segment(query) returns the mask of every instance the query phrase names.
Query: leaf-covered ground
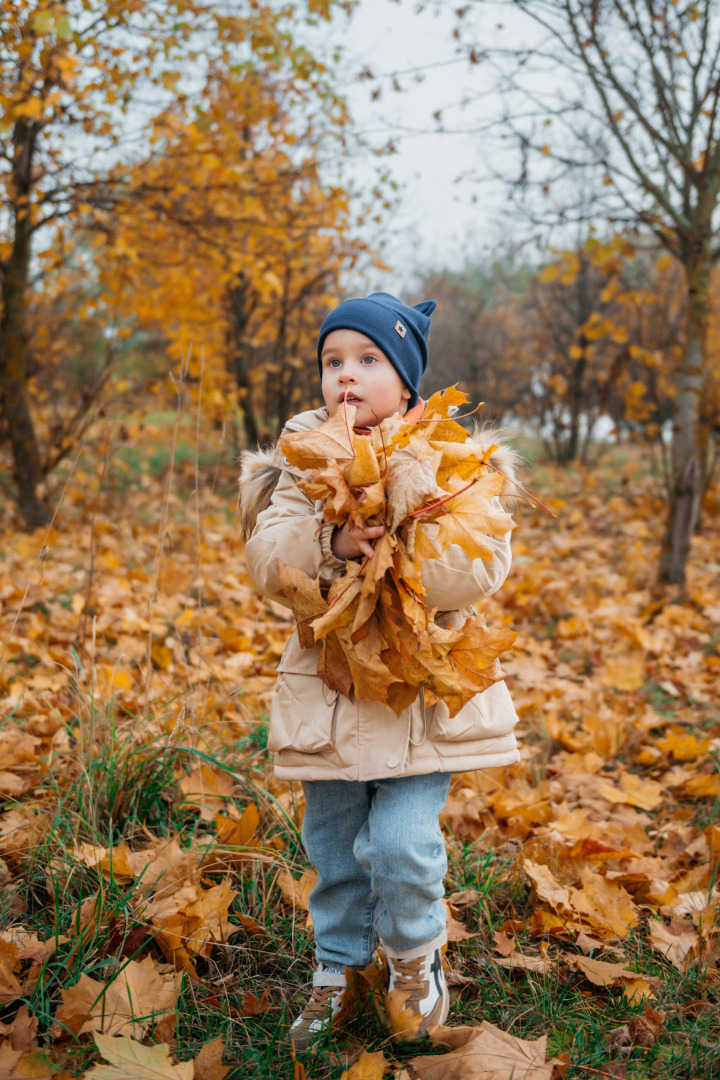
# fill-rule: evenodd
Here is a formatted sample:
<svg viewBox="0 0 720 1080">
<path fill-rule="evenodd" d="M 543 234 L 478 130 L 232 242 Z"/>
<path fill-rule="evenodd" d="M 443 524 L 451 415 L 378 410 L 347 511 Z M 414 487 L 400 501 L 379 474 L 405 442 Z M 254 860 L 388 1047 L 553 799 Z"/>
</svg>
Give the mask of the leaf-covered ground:
<svg viewBox="0 0 720 1080">
<path fill-rule="evenodd" d="M 173 424 L 102 429 L 57 488 L 58 513 L 50 533 L 22 534 L 8 504 L 1 515 L 0 664 L 0 899 L 0 1075 L 10 1077 L 93 1076 L 102 1058 L 106 1076 L 277 1077 L 371 1077 L 406 1069 L 406 1076 L 478 1077 L 493 1064 L 497 1075 L 670 1077 L 680 1080 L 720 1076 L 718 977 L 720 746 L 720 501 L 709 501 L 703 531 L 694 541 L 686 598 L 654 586 L 662 508 L 659 487 L 636 450 L 615 449 L 590 470 L 534 468 L 530 487 L 558 516 L 519 509 L 511 577 L 487 608 L 489 623 L 519 630 L 519 642 L 504 663 L 521 719 L 522 763 L 509 769 L 455 776 L 444 818 L 451 864 L 447 884 L 454 1006 L 448 1022 L 475 1028 L 465 1049 L 392 1047 L 374 1005 L 341 1046 L 328 1044 L 303 1063 L 293 1063 L 285 1038 L 287 1022 L 312 968 L 312 944 L 306 901 L 313 879 L 300 847 L 301 791 L 274 780 L 265 748 L 267 710 L 275 668 L 292 625 L 289 611 L 256 595 L 244 570 L 229 457 L 212 431 L 203 432 L 198 455 L 191 419 L 172 452 Z M 432 1068 L 410 1059 L 435 1052 Z"/>
</svg>

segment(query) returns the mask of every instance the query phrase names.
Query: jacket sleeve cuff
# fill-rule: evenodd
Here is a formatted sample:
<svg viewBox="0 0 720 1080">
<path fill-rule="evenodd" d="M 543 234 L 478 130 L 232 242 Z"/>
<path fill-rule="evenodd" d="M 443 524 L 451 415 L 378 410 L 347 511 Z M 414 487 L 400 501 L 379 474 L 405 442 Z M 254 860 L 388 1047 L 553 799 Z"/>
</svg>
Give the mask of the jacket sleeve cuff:
<svg viewBox="0 0 720 1080">
<path fill-rule="evenodd" d="M 333 522 L 327 522 L 320 528 L 319 537 L 320 546 L 325 566 L 330 570 L 345 572 L 346 561 L 337 557 L 332 550 L 332 536 L 336 527 Z"/>
</svg>

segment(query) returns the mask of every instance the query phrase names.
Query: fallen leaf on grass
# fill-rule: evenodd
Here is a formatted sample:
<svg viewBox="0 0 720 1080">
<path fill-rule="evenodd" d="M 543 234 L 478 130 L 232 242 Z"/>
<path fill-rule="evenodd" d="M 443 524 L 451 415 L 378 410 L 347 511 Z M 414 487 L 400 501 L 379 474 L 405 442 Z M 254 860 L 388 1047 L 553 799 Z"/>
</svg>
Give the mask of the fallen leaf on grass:
<svg viewBox="0 0 720 1080">
<path fill-rule="evenodd" d="M 571 894 L 570 889 L 556 881 L 549 869 L 545 866 L 526 859 L 523 863 L 523 870 L 532 883 L 538 898 L 548 903 L 557 911 L 567 912 L 572 909 Z"/>
<path fill-rule="evenodd" d="M 608 660 L 605 671 L 600 677 L 600 682 L 605 687 L 627 692 L 641 689 L 645 682 L 646 676 L 645 655 L 638 655 Z"/>
<path fill-rule="evenodd" d="M 8 944 L 14 944 L 18 947 L 17 957 L 18 961 L 29 959 L 36 963 L 41 964 L 56 952 L 57 947 L 67 942 L 69 938 L 63 935 L 54 936 L 42 941 L 38 936 L 21 925 L 16 925 L 3 930 L 0 934 L 0 940 Z"/>
<path fill-rule="evenodd" d="M 695 956 L 695 951 L 699 945 L 699 935 L 693 926 L 685 922 L 673 921 L 668 926 L 658 921 L 653 921 L 650 925 L 648 934 L 651 945 L 660 954 L 670 961 L 675 968 L 682 973 L 686 971 L 691 961 Z"/>
<path fill-rule="evenodd" d="M 18 1011 L 11 1023 L 0 1023 L 0 1033 L 9 1037 L 9 1043 L 13 1050 L 23 1053 L 27 1053 L 33 1048 L 39 1024 L 37 1017 L 30 1017 L 28 1005 L 24 1004 Z"/>
<path fill-rule="evenodd" d="M 235 916 L 243 927 L 249 933 L 255 936 L 270 937 L 268 931 L 256 920 L 250 916 L 236 912 Z"/>
<path fill-rule="evenodd" d="M 607 928 L 623 940 L 628 934 L 630 929 L 636 926 L 638 922 L 637 909 L 628 892 L 621 886 L 594 872 L 588 867 L 584 867 L 581 876 L 583 889 L 581 895 L 572 897 L 577 904 L 577 911 L 587 911 L 587 921 L 597 928 Z"/>
<path fill-rule="evenodd" d="M 621 964 L 611 963 L 586 957 L 575 956 L 568 959 L 568 963 L 581 971 L 594 985 L 615 988 L 622 987 L 629 1002 L 637 1003 L 651 995 L 653 987 L 657 985 L 659 980 L 654 977 L 649 977 L 625 968 Z"/>
<path fill-rule="evenodd" d="M 451 989 L 456 989 L 460 991 L 468 989 L 480 990 L 480 986 L 475 978 L 463 975 L 457 972 L 450 970 L 445 973 L 447 986 Z"/>
<path fill-rule="evenodd" d="M 309 911 L 309 896 L 317 881 L 317 872 L 313 870 L 304 872 L 299 880 L 294 878 L 288 871 L 282 870 L 277 874 L 276 881 L 282 892 L 285 902 L 306 911 Z"/>
<path fill-rule="evenodd" d="M 505 957 L 510 957 L 516 950 L 516 943 L 514 937 L 509 937 L 507 933 L 503 931 L 496 931 L 493 936 L 495 943 L 493 947 L 496 952 Z"/>
<path fill-rule="evenodd" d="M 533 972 L 545 974 L 550 974 L 556 970 L 556 964 L 552 961 L 541 957 L 529 956 L 517 953 L 511 955 L 503 958 L 492 958 L 493 962 L 501 967 L 522 969 Z"/>
<path fill-rule="evenodd" d="M 197 978 L 192 958 L 200 955 L 208 957 L 215 943 L 224 943 L 239 928 L 227 918 L 229 907 L 236 895 L 226 880 L 207 890 L 194 885 L 181 888 L 174 894 L 164 899 L 152 900 L 142 908 L 143 915 L 150 918 L 156 931 L 155 939 L 169 962 L 173 963 L 178 970 L 186 970 L 193 978 Z"/>
<path fill-rule="evenodd" d="M 629 894 L 623 887 L 585 866 L 581 874 L 582 889 L 563 885 L 555 879 L 548 867 L 526 859 L 523 863 L 524 872 L 533 885 L 538 898 L 547 902 L 558 914 L 569 929 L 575 928 L 579 930 L 581 922 L 588 924 L 596 930 L 605 930 L 606 934 L 624 938 L 638 922 L 637 908 Z"/>
<path fill-rule="evenodd" d="M 245 1016 L 256 1016 L 261 1015 L 266 1012 L 269 1006 L 270 986 L 267 986 L 259 999 L 253 992 L 247 992 L 243 998 L 242 1003 L 242 1011 Z"/>
<path fill-rule="evenodd" d="M 17 944 L 0 940 L 0 1003 L 10 1002 L 23 994 L 23 988 L 16 974 L 20 968 L 20 962 L 18 958 L 18 949 Z"/>
<path fill-rule="evenodd" d="M 633 773 L 624 771 L 620 773 L 619 786 L 603 783 L 598 786 L 598 793 L 609 802 L 629 804 L 643 810 L 650 811 L 658 808 L 663 802 L 666 797 L 666 790 L 663 785 L 650 779 L 643 778 Z"/>
<path fill-rule="evenodd" d="M 234 785 L 225 772 L 213 770 L 204 764 L 195 769 L 181 780 L 180 787 L 184 796 L 183 805 L 200 809 L 200 816 L 203 821 L 214 821 L 216 814 L 226 809 L 228 802 L 232 797 L 234 790 Z"/>
<path fill-rule="evenodd" d="M 602 948 L 603 944 L 601 941 L 590 936 L 581 931 L 578 935 L 576 941 L 577 945 L 586 957 L 591 952 Z"/>
<path fill-rule="evenodd" d="M 350 1067 L 341 1074 L 340 1080 L 380 1080 L 391 1068 L 382 1050 L 373 1053 L 363 1050 L 362 1054 Z"/>
<path fill-rule="evenodd" d="M 174 1010 L 181 987 L 181 975 L 161 975 L 154 959 L 150 955 L 140 962 L 129 961 L 112 980 L 105 983 L 83 974 L 74 986 L 60 990 L 62 1002 L 57 1011 L 50 1035 L 56 1039 L 69 1032 L 75 1035 L 99 1032 L 110 1034 L 131 1033 L 142 1038 L 149 1026 Z"/>
<path fill-rule="evenodd" d="M 633 1040 L 636 1044 L 643 1046 L 653 1046 L 662 1029 L 666 1016 L 665 1012 L 661 1010 L 654 1010 L 646 1002 L 644 1013 L 631 1019 L 628 1026 Z"/>
<path fill-rule="evenodd" d="M 478 1027 L 459 1027 L 433 1026 L 428 1033 L 434 1046 L 449 1046 L 452 1050 L 446 1055 L 421 1056 L 412 1059 L 409 1063 L 419 1080 L 481 1080 L 486 1077 L 493 1080 L 551 1080 L 555 1066 L 560 1063 L 556 1058 L 546 1061 L 546 1035 L 535 1041 L 527 1041 L 511 1035 L 484 1021 Z"/>
<path fill-rule="evenodd" d="M 219 840 L 224 845 L 243 847 L 247 845 L 259 826 L 259 813 L 255 803 L 249 803 L 238 821 L 224 814 L 216 815 L 215 822 Z"/>
<path fill-rule="evenodd" d="M 453 893 L 447 897 L 447 902 L 454 908 L 460 910 L 471 907 L 475 907 L 482 897 L 482 893 L 475 889 L 471 888 L 459 891 Z"/>
<path fill-rule="evenodd" d="M 45 1051 L 36 1049 L 26 1053 L 14 1050 L 8 1041 L 3 1041 L 0 1045 L 0 1077 L 4 1080 L 27 1080 L 31 1078 L 35 1080 L 52 1080 L 57 1077 L 56 1068 Z"/>
<path fill-rule="evenodd" d="M 194 1080 L 194 1067 L 192 1062 L 185 1062 L 175 1065 L 170 1062 L 169 1047 L 165 1044 L 146 1046 L 127 1036 L 112 1036 L 96 1034 L 95 1041 L 100 1054 L 110 1064 L 98 1064 L 86 1073 L 86 1078 L 94 1080 Z"/>
<path fill-rule="evenodd" d="M 451 915 L 448 910 L 446 921 L 446 926 L 447 940 L 450 942 L 457 942 L 467 940 L 479 935 L 480 932 L 471 932 L 458 920 Z"/>
<path fill-rule="evenodd" d="M 219 1036 L 202 1046 L 192 1063 L 194 1069 L 193 1080 L 224 1080 L 230 1070 L 229 1066 L 223 1066 L 222 1059 L 225 1047 L 223 1038 Z"/>
</svg>

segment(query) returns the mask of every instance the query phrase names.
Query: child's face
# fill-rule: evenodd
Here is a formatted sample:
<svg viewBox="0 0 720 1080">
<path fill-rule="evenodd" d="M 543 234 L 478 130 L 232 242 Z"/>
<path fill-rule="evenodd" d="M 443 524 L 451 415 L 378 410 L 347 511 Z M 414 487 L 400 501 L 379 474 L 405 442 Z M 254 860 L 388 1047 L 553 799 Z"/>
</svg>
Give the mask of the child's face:
<svg viewBox="0 0 720 1080">
<path fill-rule="evenodd" d="M 343 406 L 344 400 L 357 408 L 355 425 L 359 427 L 371 427 L 397 412 L 404 415 L 411 395 L 386 355 L 370 338 L 359 332 L 348 329 L 339 329 L 331 332 L 324 341 L 321 358 L 322 366 L 322 393 L 331 417 Z"/>
</svg>

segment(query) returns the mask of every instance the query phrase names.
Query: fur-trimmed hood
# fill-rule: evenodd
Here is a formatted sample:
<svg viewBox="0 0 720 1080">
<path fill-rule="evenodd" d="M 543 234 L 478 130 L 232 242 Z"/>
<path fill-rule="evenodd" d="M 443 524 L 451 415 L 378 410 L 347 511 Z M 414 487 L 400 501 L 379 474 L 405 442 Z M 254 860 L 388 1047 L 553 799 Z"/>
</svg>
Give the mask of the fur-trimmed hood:
<svg viewBox="0 0 720 1080">
<path fill-rule="evenodd" d="M 287 468 L 287 463 L 280 448 L 278 440 L 272 447 L 243 450 L 240 455 L 239 498 L 242 536 L 246 542 L 252 534 L 258 515 L 268 507 L 282 470 Z M 504 443 L 509 434 L 506 430 L 491 423 L 476 422 L 470 437 L 484 450 L 495 443 L 497 447 L 490 460 L 492 464 L 505 478 L 502 495 L 503 501 L 512 503 L 516 490 L 514 483 L 524 464 L 523 460 L 517 452 Z M 300 413 L 287 422 L 281 436 L 288 433 L 315 430 L 329 418 L 327 407 Z"/>
</svg>

